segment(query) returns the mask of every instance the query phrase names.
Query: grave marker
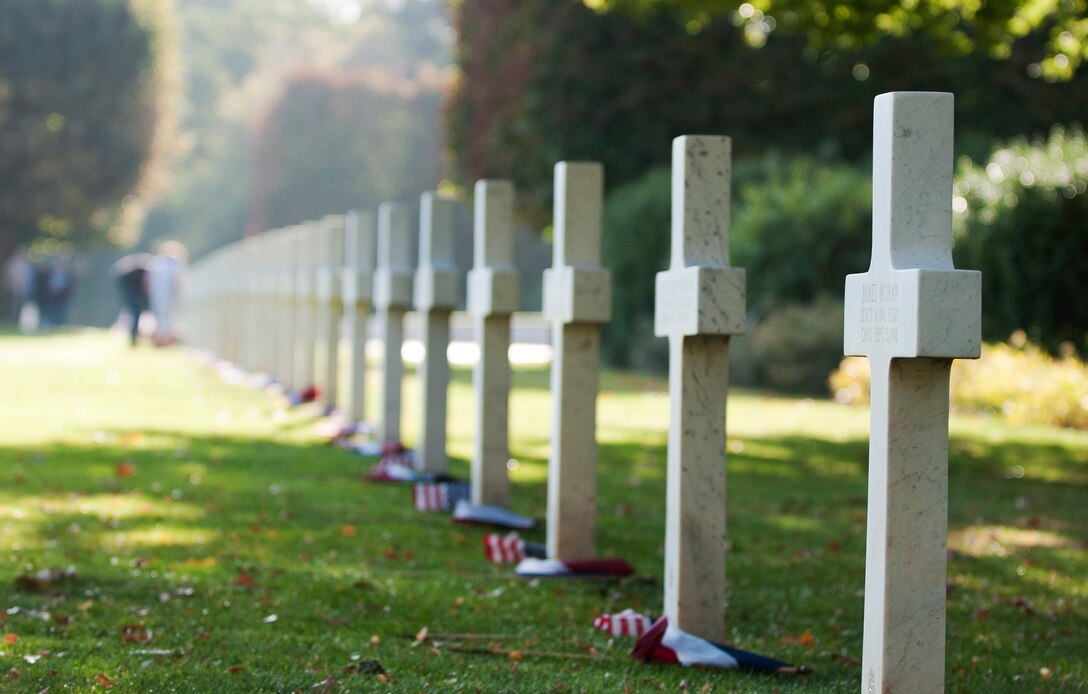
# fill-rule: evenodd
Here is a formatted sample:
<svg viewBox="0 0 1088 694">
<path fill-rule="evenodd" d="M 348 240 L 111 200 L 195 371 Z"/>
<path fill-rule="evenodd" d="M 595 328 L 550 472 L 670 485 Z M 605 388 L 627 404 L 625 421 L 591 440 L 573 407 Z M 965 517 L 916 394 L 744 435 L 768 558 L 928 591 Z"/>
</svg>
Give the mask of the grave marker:
<svg viewBox="0 0 1088 694">
<path fill-rule="evenodd" d="M 419 265 L 415 277 L 415 307 L 420 317 L 424 357 L 417 371 L 421 388 L 422 424 L 417 443 L 415 465 L 421 472 L 444 473 L 448 466 L 446 446 L 447 391 L 449 377 L 448 348 L 450 336 L 450 317 L 457 300 L 457 269 L 454 254 L 454 222 L 457 206 L 455 201 L 438 197 L 435 193 L 425 192 L 421 199 Z"/>
<path fill-rule="evenodd" d="M 364 422 L 365 416 L 366 362 L 367 320 L 371 304 L 374 263 L 374 221 L 372 213 L 349 212 L 345 219 L 345 264 L 342 288 L 344 309 L 348 316 L 351 351 L 349 417 L 351 422 Z"/>
<path fill-rule="evenodd" d="M 844 353 L 869 357 L 872 374 L 862 692 L 877 694 L 888 692 L 941 692 L 944 688 L 949 376 L 953 358 L 977 358 L 980 353 L 981 274 L 975 271 L 955 270 L 951 255 L 953 95 L 941 93 L 889 93 L 876 97 L 874 117 L 873 240 L 870 271 L 846 277 Z"/>
<path fill-rule="evenodd" d="M 544 271 L 544 312 L 552 325 L 553 360 L 551 367 L 552 415 L 551 449 L 548 472 L 547 551 L 548 557 L 562 560 L 594 557 L 596 529 L 596 471 L 597 461 L 596 416 L 601 323 L 607 322 L 611 313 L 611 277 L 609 271 L 600 267 L 603 166 L 592 162 L 559 162 L 555 168 L 553 267 Z"/>
<path fill-rule="evenodd" d="M 315 364 L 316 318 L 315 272 L 316 256 L 316 235 L 312 222 L 299 225 L 296 237 L 295 250 L 297 261 L 295 268 L 295 366 L 294 379 L 295 389 L 300 392 L 314 386 Z"/>
<path fill-rule="evenodd" d="M 474 265 L 468 276 L 468 308 L 474 319 L 475 334 L 480 353 L 473 372 L 473 388 L 475 395 L 475 419 L 473 455 L 471 469 L 473 503 L 506 508 L 509 502 L 508 459 L 508 403 L 510 384 L 509 348 L 510 344 L 510 316 L 519 306 L 519 277 L 513 265 L 513 223 L 514 189 L 512 182 L 500 180 L 480 180 L 475 185 L 474 216 Z"/>
<path fill-rule="evenodd" d="M 315 362 L 317 366 L 319 401 L 327 413 L 335 408 L 338 399 L 340 327 L 343 309 L 340 281 L 340 269 L 344 252 L 344 216 L 331 215 L 323 218 L 318 225 L 317 254 L 315 285 L 317 311 L 316 316 L 317 334 Z"/>
<path fill-rule="evenodd" d="M 412 277 L 409 258 L 410 254 L 408 220 L 407 212 L 403 205 L 386 201 L 379 208 L 377 251 L 377 267 L 374 274 L 374 304 L 377 309 L 379 328 L 383 345 L 383 358 L 380 417 L 383 444 L 400 443 L 401 403 L 401 392 L 404 368 L 401 357 L 404 315 L 411 303 Z"/>
<path fill-rule="evenodd" d="M 655 335 L 669 337 L 669 385 L 670 419 L 667 449 L 667 475 L 665 569 L 665 610 L 670 623 L 689 633 L 711 641 L 721 641 L 724 635 L 725 560 L 725 410 L 728 387 L 728 347 L 730 337 L 745 331 L 745 270 L 730 267 L 728 242 L 730 197 L 731 147 L 729 137 L 685 136 L 673 141 L 671 268 L 656 275 L 655 300 Z"/>
<path fill-rule="evenodd" d="M 277 232 L 277 292 L 279 310 L 277 319 L 278 333 L 277 365 L 276 370 L 277 377 L 287 392 L 295 391 L 299 387 L 295 380 L 295 332 L 297 305 L 295 294 L 295 276 L 298 259 L 297 253 L 298 233 L 296 227 L 287 227 Z"/>
<path fill-rule="evenodd" d="M 259 347 L 257 369 L 270 377 L 274 374 L 276 365 L 278 344 L 276 329 L 276 309 L 275 240 L 274 232 L 266 231 L 255 237 L 259 256 L 259 277 L 257 281 L 257 290 L 259 299 L 258 312 L 258 337 Z"/>
</svg>

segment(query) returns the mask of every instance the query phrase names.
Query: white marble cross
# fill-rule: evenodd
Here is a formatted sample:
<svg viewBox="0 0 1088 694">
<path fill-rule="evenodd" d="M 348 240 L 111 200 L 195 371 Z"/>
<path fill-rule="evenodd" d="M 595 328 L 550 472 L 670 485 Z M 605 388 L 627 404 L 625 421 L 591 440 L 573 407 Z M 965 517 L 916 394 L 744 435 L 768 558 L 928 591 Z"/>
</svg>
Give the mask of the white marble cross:
<svg viewBox="0 0 1088 694">
<path fill-rule="evenodd" d="M 316 320 L 316 296 L 314 292 L 316 256 L 316 231 L 313 223 L 307 222 L 298 227 L 295 251 L 297 255 L 297 263 L 295 267 L 295 373 L 294 380 L 296 389 L 300 392 L 314 386 L 315 366 Z"/>
<path fill-rule="evenodd" d="M 377 310 L 383 349 L 380 421 L 383 443 L 400 443 L 401 393 L 404 368 L 401 356 L 404 314 L 411 305 L 412 275 L 410 264 L 410 241 L 407 209 L 401 204 L 386 202 L 379 207 L 377 250 L 378 265 L 374 275 L 374 304 Z"/>
<path fill-rule="evenodd" d="M 472 502 L 507 508 L 509 502 L 508 459 L 508 402 L 510 386 L 509 348 L 511 315 L 519 306 L 519 277 L 513 265 L 513 231 L 514 187 L 510 181 L 482 180 L 475 184 L 474 217 L 474 265 L 468 276 L 468 308 L 474 320 L 476 338 L 480 353 L 473 372 L 473 387 L 475 395 L 475 420 L 473 455 L 471 467 Z"/>
<path fill-rule="evenodd" d="M 351 351 L 349 414 L 349 420 L 353 422 L 365 422 L 366 382 L 366 362 L 367 320 L 371 305 L 374 264 L 374 221 L 372 213 L 353 212 L 348 213 L 345 218 L 345 265 L 342 284 L 342 293 L 344 309 L 348 317 Z"/>
<path fill-rule="evenodd" d="M 905 92 L 879 95 L 874 102 L 873 240 L 870 271 L 846 277 L 844 353 L 869 357 L 872 374 L 862 692 L 942 692 L 944 684 L 949 378 L 952 358 L 978 358 L 980 351 L 981 273 L 955 269 L 952 260 L 951 212 L 953 153 L 953 94 Z"/>
<path fill-rule="evenodd" d="M 345 221 L 342 215 L 330 215 L 323 218 L 318 225 L 317 265 L 315 287 L 317 306 L 317 345 L 316 360 L 318 380 L 319 401 L 327 413 L 337 406 L 338 397 L 340 327 L 343 309 L 340 281 L 340 269 L 343 262 Z"/>
<path fill-rule="evenodd" d="M 603 166 L 594 162 L 561 162 L 555 165 L 553 267 L 544 271 L 544 313 L 552 324 L 553 359 L 551 369 L 552 413 L 551 448 L 548 471 L 547 556 L 562 560 L 594 557 L 596 529 L 596 484 L 597 460 L 596 415 L 601 324 L 609 320 L 611 313 L 611 277 L 609 271 L 600 266 Z"/>
<path fill-rule="evenodd" d="M 259 299 L 258 314 L 258 342 L 260 342 L 258 362 L 257 366 L 260 371 L 270 376 L 274 373 L 277 365 L 278 335 L 276 328 L 277 293 L 276 280 L 276 239 L 274 233 L 266 231 L 257 236 L 259 259 L 258 295 Z"/>
<path fill-rule="evenodd" d="M 447 394 L 449 375 L 448 349 L 450 337 L 450 317 L 457 301 L 458 278 L 454 252 L 454 226 L 457 202 L 426 191 L 421 197 L 419 263 L 415 276 L 415 307 L 420 319 L 424 352 L 423 360 L 417 371 L 421 390 L 422 424 L 416 447 L 415 465 L 421 472 L 444 473 L 449 468 L 446 448 Z"/>
<path fill-rule="evenodd" d="M 720 641 L 724 634 L 726 498 L 725 494 L 726 452 L 725 410 L 728 387 L 728 346 L 730 336 L 745 332 L 745 272 L 729 265 L 729 232 L 731 153 L 729 137 L 687 136 L 674 139 L 672 158 L 672 241 L 670 269 L 656 275 L 655 308 L 655 335 L 669 337 L 669 383 L 670 419 L 667 448 L 667 479 L 665 565 L 665 611 L 671 623 L 702 638 Z"/>
<path fill-rule="evenodd" d="M 298 233 L 296 227 L 287 227 L 276 232 L 278 319 L 277 317 L 278 337 L 276 376 L 287 392 L 296 391 L 299 387 L 295 380 L 295 331 L 297 308 L 297 302 L 295 294 L 296 281 L 295 276 L 298 259 L 297 253 Z"/>
</svg>

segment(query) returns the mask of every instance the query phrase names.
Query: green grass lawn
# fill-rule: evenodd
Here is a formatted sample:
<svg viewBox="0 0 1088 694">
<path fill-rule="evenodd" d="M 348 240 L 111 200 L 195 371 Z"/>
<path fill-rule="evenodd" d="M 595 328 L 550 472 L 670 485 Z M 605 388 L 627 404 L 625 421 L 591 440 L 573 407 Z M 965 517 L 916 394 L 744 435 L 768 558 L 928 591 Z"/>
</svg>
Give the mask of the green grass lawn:
<svg viewBox="0 0 1088 694">
<path fill-rule="evenodd" d="M 731 643 L 809 667 L 814 674 L 797 679 L 642 664 L 628 658 L 631 642 L 594 631 L 590 621 L 601 611 L 660 611 L 662 584 L 666 400 L 663 380 L 622 373 L 604 373 L 600 403 L 599 551 L 624 556 L 638 568 L 637 576 L 615 582 L 527 581 L 484 561 L 479 529 L 453 525 L 445 515 L 414 512 L 409 488 L 361 482 L 370 461 L 322 443 L 312 432 L 314 406 L 284 412 L 263 392 L 224 383 L 182 349 L 129 349 L 122 336 L 93 331 L 31 337 L 0 334 L 0 609 L 0 691 L 241 691 L 576 691 L 853 692 L 860 688 L 868 411 L 827 402 L 734 393 L 729 402 L 727 629 Z M 1088 434 L 1044 429 L 1010 429 L 991 419 L 954 418 L 950 451 L 950 526 L 947 683 L 949 692 L 1086 691 L 1088 685 Z M 514 510 L 544 516 L 549 423 L 547 371 L 518 371 L 511 403 Z M 467 476 L 472 412 L 468 372 L 455 371 L 451 392 L 450 448 L 456 473 Z M 522 657 L 461 652 L 412 638 L 424 628 L 434 633 L 493 635 L 462 644 L 518 651 Z M 415 436 L 415 380 L 406 380 L 406 437 Z M 43 581 L 38 572 L 70 568 L 76 573 Z"/>
</svg>

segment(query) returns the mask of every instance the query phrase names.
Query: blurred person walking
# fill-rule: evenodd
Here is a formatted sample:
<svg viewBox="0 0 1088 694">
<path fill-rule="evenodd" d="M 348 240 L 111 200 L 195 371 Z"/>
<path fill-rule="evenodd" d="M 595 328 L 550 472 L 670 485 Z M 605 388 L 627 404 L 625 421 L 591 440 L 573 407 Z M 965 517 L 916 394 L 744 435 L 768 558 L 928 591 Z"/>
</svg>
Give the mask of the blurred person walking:
<svg viewBox="0 0 1088 694">
<path fill-rule="evenodd" d="M 5 261 L 3 269 L 3 281 L 11 299 L 11 312 L 10 317 L 15 324 L 20 324 L 21 317 L 25 306 L 33 301 L 35 285 L 35 269 L 24 247 L 18 247 Z"/>
<path fill-rule="evenodd" d="M 174 332 L 174 318 L 178 296 L 186 267 L 187 251 L 184 245 L 176 241 L 169 240 L 162 243 L 159 248 L 159 252 L 150 262 L 147 267 L 147 284 L 151 310 L 157 320 L 153 341 L 155 345 L 162 346 L 172 344 L 178 340 Z"/>
<path fill-rule="evenodd" d="M 122 312 L 128 316 L 130 320 L 129 328 L 131 345 L 136 346 L 138 339 L 139 321 L 142 314 L 149 309 L 147 274 L 147 268 L 153 259 L 152 255 L 148 253 L 134 253 L 124 256 L 116 261 L 111 268 L 111 273 L 116 279 L 122 300 Z"/>
</svg>

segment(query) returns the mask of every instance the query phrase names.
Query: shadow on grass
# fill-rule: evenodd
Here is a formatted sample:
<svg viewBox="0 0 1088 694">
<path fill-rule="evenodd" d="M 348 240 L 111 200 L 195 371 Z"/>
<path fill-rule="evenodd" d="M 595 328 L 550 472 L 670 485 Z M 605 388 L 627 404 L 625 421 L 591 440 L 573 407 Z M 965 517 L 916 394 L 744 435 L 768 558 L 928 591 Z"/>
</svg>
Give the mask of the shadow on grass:
<svg viewBox="0 0 1088 694">
<path fill-rule="evenodd" d="M 287 653 L 292 674 L 285 681 L 298 685 L 301 654 L 330 638 L 340 659 L 361 648 L 360 633 L 391 638 L 429 624 L 447 629 L 531 633 L 563 646 L 572 630 L 591 640 L 591 613 L 632 607 L 653 613 L 660 609 L 664 532 L 664 445 L 602 444 L 599 467 L 599 554 L 627 557 L 639 571 L 634 579 L 596 584 L 544 583 L 534 587 L 483 561 L 480 529 L 454 526 L 444 514 L 415 513 L 408 486 L 365 484 L 360 475 L 373 461 L 330 446 L 214 436 L 187 436 L 168 431 L 105 431 L 103 444 L 0 448 L 4 465 L 0 511 L 8 553 L 0 586 L 46 567 L 78 566 L 77 576 L 37 593 L 17 591 L 12 604 L 72 616 L 90 601 L 87 623 L 53 628 L 76 647 L 87 650 L 128 623 L 146 623 L 159 641 L 215 661 L 215 650 L 192 635 L 219 630 L 212 643 L 252 651 L 235 660 L 276 673 L 268 653 Z M 1083 598 L 1088 567 L 1083 552 L 1088 526 L 1079 479 L 1088 463 L 1085 452 L 1056 445 L 997 444 L 974 438 L 955 439 L 950 456 L 949 685 L 986 688 L 1022 674 L 1025 658 L 1085 677 L 1084 665 L 1075 660 L 1088 638 Z M 824 691 L 848 691 L 857 685 L 853 658 L 860 658 L 866 512 L 866 444 L 796 436 L 733 439 L 728 460 L 728 631 L 731 642 L 815 667 L 819 674 L 805 685 Z M 515 483 L 515 509 L 542 518 L 546 504 L 546 482 Z M 264 651 L 270 615 L 292 627 L 288 641 Z M 57 637 L 40 624 L 9 622 L 36 645 Z M 415 663 L 413 652 L 390 649 L 387 662 Z M 465 475 L 466 461 L 456 460 L 453 470 Z"/>
</svg>

